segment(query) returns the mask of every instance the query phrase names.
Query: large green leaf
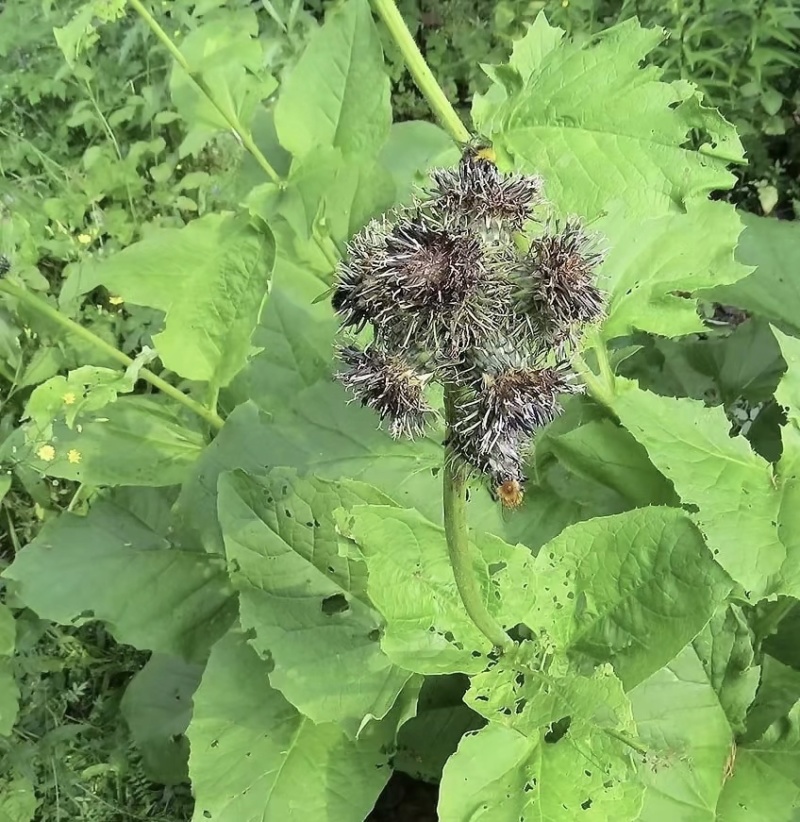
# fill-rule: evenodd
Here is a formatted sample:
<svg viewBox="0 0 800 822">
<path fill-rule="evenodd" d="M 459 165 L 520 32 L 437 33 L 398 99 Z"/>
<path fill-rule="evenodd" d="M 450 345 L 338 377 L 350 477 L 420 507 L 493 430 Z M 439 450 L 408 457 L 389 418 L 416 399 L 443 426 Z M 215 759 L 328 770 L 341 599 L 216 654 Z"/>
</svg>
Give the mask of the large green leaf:
<svg viewBox="0 0 800 822">
<path fill-rule="evenodd" d="M 630 213 L 621 211 L 591 227 L 610 249 L 598 276 L 598 283 L 608 294 L 607 318 L 603 326 L 603 336 L 608 339 L 640 330 L 665 336 L 676 336 L 704 330 L 703 322 L 697 311 L 695 295 L 713 286 L 736 282 L 750 271 L 734 259 L 734 252 L 742 227 L 730 204 L 691 200 L 684 213 L 672 213 L 644 220 L 632 219 Z"/>
<path fill-rule="evenodd" d="M 412 674 L 395 667 L 380 649 L 382 621 L 367 599 L 365 563 L 342 555 L 333 515 L 335 509 L 361 503 L 389 503 L 382 493 L 359 483 L 337 484 L 312 478 L 300 478 L 294 471 L 275 469 L 265 477 L 254 478 L 242 472 L 229 472 L 220 476 L 218 503 L 220 521 L 233 582 L 239 592 L 241 627 L 254 633 L 249 642 L 263 658 L 273 658 L 270 682 L 303 714 L 315 722 L 339 722 L 354 736 L 366 717 L 384 718 Z"/>
<path fill-rule="evenodd" d="M 747 731 L 741 738 L 744 742 L 754 742 L 761 738 L 774 722 L 787 716 L 800 697 L 800 672 L 765 653 L 761 666 L 761 680 L 758 684 L 758 690 L 747 713 Z"/>
<path fill-rule="evenodd" d="M 192 710 L 192 696 L 199 685 L 203 669 L 200 665 L 162 654 L 153 654 L 146 664 L 132 679 L 126 689 L 119 708 L 130 729 L 131 736 L 142 756 L 143 763 L 151 779 L 164 784 L 178 784 L 188 779 L 188 763 L 189 747 L 188 740 L 184 735 L 190 721 Z"/>
<path fill-rule="evenodd" d="M 224 554 L 224 545 L 217 515 L 217 488 L 219 475 L 227 470 L 240 469 L 253 473 L 262 473 L 270 464 L 274 464 L 270 443 L 264 441 L 264 434 L 271 429 L 269 419 L 252 403 L 244 403 L 236 408 L 227 418 L 221 431 L 204 451 L 197 463 L 194 470 L 182 487 L 175 509 L 176 537 L 182 546 L 187 548 L 200 547 L 211 553 Z"/>
<path fill-rule="evenodd" d="M 493 646 L 469 618 L 457 590 L 443 528 L 426 519 L 416 511 L 387 506 L 359 505 L 340 517 L 342 531 L 355 541 L 365 557 L 369 571 L 367 588 L 370 599 L 387 621 L 381 643 L 386 655 L 400 667 L 423 674 L 435 674 L 457 672 L 476 673 L 482 670 Z M 511 627 L 521 622 L 533 594 L 530 553 L 521 546 L 512 546 L 491 535 L 473 533 L 472 566 L 487 608 L 504 627 Z"/>
<path fill-rule="evenodd" d="M 152 339 L 165 366 L 185 378 L 208 382 L 215 386 L 226 386 L 244 365 L 251 353 L 251 337 L 267 295 L 274 256 L 274 243 L 271 236 L 253 228 L 246 216 L 229 214 L 208 214 L 180 229 L 159 229 L 82 274 L 81 278 L 104 286 L 127 302 L 165 312 L 165 328 Z"/>
<path fill-rule="evenodd" d="M 797 494 L 799 486 L 788 461 L 800 456 L 800 450 L 788 449 L 778 468 L 778 478 L 774 477 L 772 466 L 753 452 L 745 439 L 728 435 L 729 425 L 722 408 L 708 408 L 695 400 L 661 397 L 639 389 L 635 383 L 619 378 L 612 408 L 625 426 L 647 450 L 654 465 L 672 481 L 684 504 L 696 506 L 695 520 L 700 527 L 716 559 L 754 600 L 772 593 L 791 593 L 800 590 L 800 530 L 793 525 L 798 516 L 793 506 L 783 507 L 785 492 Z"/>
<path fill-rule="evenodd" d="M 535 561 L 536 584 L 531 609 L 525 621 L 532 630 L 546 634 L 560 648 L 597 660 L 611 662 L 628 689 L 667 663 L 699 633 L 732 587 L 727 577 L 714 562 L 697 529 L 682 511 L 670 508 L 649 507 L 571 525 L 541 549 Z"/>
<path fill-rule="evenodd" d="M 609 310 L 603 333 L 606 338 L 625 335 L 637 328 L 669 336 L 702 329 L 692 297 L 699 291 L 739 280 L 749 269 L 733 260 L 741 225 L 732 206 L 705 201 L 711 190 L 730 188 L 734 181 L 726 164 L 742 161 L 742 150 L 733 128 L 713 110 L 704 108 L 689 82 L 663 83 L 655 66 L 641 67 L 641 62 L 663 37 L 662 30 L 642 28 L 632 19 L 580 43 L 568 41 L 540 15 L 523 39 L 517 42 L 508 65 L 487 70 L 494 82 L 486 95 L 475 97 L 473 115 L 479 131 L 492 139 L 502 164 L 544 177 L 544 194 L 560 214 L 576 214 L 588 219 L 608 257 L 598 276 L 599 285 L 609 293 Z M 693 132 L 702 135 L 699 151 L 690 147 Z"/>
<path fill-rule="evenodd" d="M 581 818 L 582 813 L 590 810 L 592 818 L 617 822 L 637 819 L 644 789 L 637 779 L 632 750 L 619 740 L 619 734 L 635 734 L 631 710 L 621 684 L 608 666 L 599 667 L 590 678 L 571 673 L 564 677 L 546 675 L 523 663 L 503 659 L 498 665 L 474 679 L 466 701 L 491 720 L 487 727 L 464 738 L 457 751 L 445 766 L 440 792 L 439 819 L 443 822 L 465 822 L 481 818 L 501 822 L 533 819 L 559 822 Z"/>
<path fill-rule="evenodd" d="M 755 405 L 772 397 L 785 367 L 773 330 L 768 323 L 757 318 L 751 318 L 738 325 L 733 331 L 717 334 L 710 332 L 674 339 L 638 336 L 635 341 L 642 346 L 631 356 L 622 361 L 618 369 L 623 376 L 637 380 L 640 387 L 661 395 L 702 399 L 708 404 L 730 406 L 741 398 Z"/>
<path fill-rule="evenodd" d="M 678 501 L 670 482 L 652 466 L 643 447 L 623 428 L 606 419 L 590 421 L 560 433 L 543 432 L 536 440 L 537 477 L 539 476 L 541 452 L 548 449 L 557 459 L 559 467 L 567 473 L 564 482 L 575 487 L 582 480 L 588 484 L 592 482 L 617 494 L 619 510 L 634 507 L 673 503 Z M 567 495 L 570 488 L 558 488 Z"/>
<path fill-rule="evenodd" d="M 387 137 L 391 123 L 390 84 L 383 67 L 383 58 L 380 40 L 367 0 L 348 0 L 344 5 L 330 12 L 324 24 L 311 37 L 303 55 L 284 83 L 275 111 L 275 124 L 282 145 L 296 156 L 303 156 L 316 146 L 332 146 L 341 149 L 347 155 L 357 155 L 362 158 L 375 157 Z"/>
<path fill-rule="evenodd" d="M 735 179 L 726 168 L 728 161 L 742 162 L 742 150 L 733 128 L 714 111 L 703 108 L 693 87 L 684 81 L 668 84 L 659 81 L 660 70 L 652 66 L 643 69 L 640 64 L 664 36 L 660 29 L 643 30 L 635 20 L 628 20 L 583 43 L 563 42 L 560 30 L 551 28 L 542 15 L 515 49 L 509 65 L 489 71 L 495 82 L 487 95 L 476 97 L 472 113 L 479 131 L 494 139 L 496 147 L 509 155 L 515 165 L 536 170 L 544 176 L 547 196 L 563 211 L 573 211 L 592 219 L 615 203 L 625 204 L 627 213 L 641 216 L 680 212 L 689 199 L 702 199 L 713 190 L 730 188 Z M 689 149 L 690 131 L 699 128 L 704 143 L 699 151 Z"/>
<path fill-rule="evenodd" d="M 796 276 L 796 263 L 800 255 L 800 226 L 795 222 L 757 216 L 744 213 L 742 217 L 746 227 L 737 250 L 737 258 L 747 266 L 756 266 L 756 270 L 743 280 L 713 292 L 714 299 L 726 304 L 734 305 L 755 313 L 769 320 L 790 333 L 800 334 L 800 284 Z"/>
<path fill-rule="evenodd" d="M 350 740 L 339 727 L 331 723 L 317 724 L 298 713 L 268 681 L 269 667 L 238 633 L 230 633 L 215 645 L 195 699 L 194 713 L 188 732 L 191 744 L 190 772 L 196 804 L 193 822 L 262 822 L 266 820 L 306 819 L 333 822 L 363 822 L 390 775 L 386 755 Z"/>
<path fill-rule="evenodd" d="M 119 505 L 104 501 L 94 504 L 87 516 L 65 514 L 47 524 L 36 538 L 17 555 L 2 576 L 15 581 L 18 598 L 41 617 L 66 625 L 81 625 L 95 618 L 105 623 L 118 642 L 191 659 L 203 659 L 212 643 L 226 631 L 236 611 L 224 565 L 219 557 L 171 548 L 168 542 Z"/>
<path fill-rule="evenodd" d="M 745 731 L 745 717 L 755 696 L 762 670 L 754 661 L 754 636 L 740 607 L 732 605 L 718 611 L 691 644 L 701 663 L 734 732 L 739 736 Z"/>
<path fill-rule="evenodd" d="M 692 647 L 688 646 L 665 667 L 655 673 L 630 692 L 630 698 L 640 738 L 649 751 L 646 763 L 640 772 L 647 785 L 644 806 L 640 818 L 641 822 L 664 822 L 669 819 L 684 822 L 713 822 L 717 819 L 715 808 L 724 781 L 726 765 L 732 749 L 733 733 L 703 665 Z"/>
<path fill-rule="evenodd" d="M 252 340 L 260 350 L 237 377 L 224 398 L 237 404 L 250 400 L 266 411 L 286 407 L 287 400 L 317 382 L 330 376 L 334 337 L 338 324 L 328 301 L 314 302 L 329 286 L 310 266 L 294 258 L 290 250 L 279 244 L 271 294 Z"/>
<path fill-rule="evenodd" d="M 795 822 L 800 804 L 800 701 L 787 716 L 772 725 L 759 740 L 739 748 L 730 764 L 731 776 L 726 783 L 717 807 L 717 819 L 721 822 L 749 822 L 754 819 L 772 822 Z"/>
<path fill-rule="evenodd" d="M 11 612 L 4 604 L 0 602 L 0 736 L 9 736 L 17 717 L 18 709 L 19 690 L 15 678 L 11 659 L 15 648 L 16 622 Z"/>
<path fill-rule="evenodd" d="M 181 484 L 202 452 L 205 441 L 197 419 L 172 402 L 164 402 L 155 397 L 127 396 L 97 411 L 79 416 L 73 426 L 68 426 L 63 419 L 58 419 L 43 431 L 30 424 L 25 427 L 26 442 L 24 447 L 17 449 L 15 456 L 44 474 L 96 486 L 167 486 Z"/>
<path fill-rule="evenodd" d="M 186 36 L 179 46 L 189 66 L 192 77 L 178 63 L 174 63 L 170 81 L 170 93 L 175 107 L 189 126 L 189 130 L 180 147 L 181 155 L 197 154 L 215 133 L 231 130 L 231 122 L 240 124 L 245 130 L 249 131 L 257 105 L 277 88 L 277 81 L 269 75 L 263 75 L 264 57 L 258 36 L 259 26 L 254 10 L 230 10 L 227 14 L 197 28 Z M 213 98 L 213 104 L 197 84 L 198 78 Z"/>
<path fill-rule="evenodd" d="M 800 428 L 800 342 L 797 338 L 788 336 L 776 330 L 774 332 L 780 347 L 781 354 L 786 364 L 787 369 L 783 378 L 779 383 L 776 393 L 776 399 L 784 408 L 791 423 L 796 427 Z"/>
</svg>

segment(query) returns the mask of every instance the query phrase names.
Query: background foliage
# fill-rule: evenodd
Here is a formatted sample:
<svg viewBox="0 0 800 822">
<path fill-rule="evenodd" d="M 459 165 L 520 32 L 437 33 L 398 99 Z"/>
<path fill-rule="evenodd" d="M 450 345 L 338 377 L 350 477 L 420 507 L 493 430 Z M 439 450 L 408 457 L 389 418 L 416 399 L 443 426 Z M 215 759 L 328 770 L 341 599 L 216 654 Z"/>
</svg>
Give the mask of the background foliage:
<svg viewBox="0 0 800 822">
<path fill-rule="evenodd" d="M 234 632 L 215 647 L 195 703 L 192 751 L 219 746 L 262 763 L 280 754 L 258 739 L 225 738 L 221 729 L 245 712 L 268 730 L 284 719 L 324 767 L 318 790 L 337 791 L 336 762 L 349 755 L 367 798 L 381 789 L 380 736 L 352 755 L 339 725 L 305 726 L 289 703 L 311 716 L 331 716 L 330 695 L 308 687 L 321 673 L 301 666 L 286 625 L 259 622 L 257 603 L 285 595 L 246 567 L 252 541 L 281 557 L 295 522 L 318 523 L 321 562 L 341 562 L 335 537 L 336 508 L 362 506 L 352 533 L 379 587 L 385 560 L 378 549 L 393 513 L 364 486 L 335 490 L 327 481 L 346 458 L 354 473 L 421 512 L 403 526 L 428 533 L 439 516 L 427 490 L 440 455 L 432 441 L 410 448 L 389 442 L 364 415 L 357 444 L 345 436 L 354 419 L 325 379 L 332 318 L 308 304 L 325 288 L 329 257 L 367 217 L 406 195 L 419 170 L 454 159 L 442 132 L 420 121 L 430 117 L 383 30 L 396 126 L 385 116 L 388 88 L 368 80 L 358 94 L 374 94 L 373 116 L 361 110 L 330 138 L 307 126 L 325 101 L 308 97 L 301 54 L 333 3 L 173 1 L 152 10 L 211 88 L 223 91 L 233 110 L 292 188 L 278 192 L 217 113 L 208 107 L 139 17 L 114 3 L 43 2 L 33 17 L 27 0 L 7 0 L 0 14 L 0 246 L 27 287 L 100 338 L 139 358 L 125 379 L 86 341 L 23 306 L 0 305 L 1 568 L 11 565 L 0 622 L 0 706 L 21 705 L 15 724 L 0 710 L 1 819 L 183 820 L 195 812 L 186 779 L 188 709 L 208 649 L 233 619 L 229 584 L 239 593 L 241 626 L 256 636 L 248 645 Z M 676 235 L 697 254 L 710 233 L 730 250 L 738 228 L 676 184 L 671 194 L 690 208 L 691 221 L 649 201 L 642 252 L 617 241 L 616 325 L 618 372 L 632 382 L 614 407 L 623 429 L 587 401 L 576 401 L 541 437 L 535 457 L 535 489 L 526 518 L 504 523 L 488 500 L 473 504 L 474 525 L 536 549 L 557 535 L 579 575 L 588 573 L 577 544 L 602 544 L 606 530 L 583 520 L 682 501 L 701 510 L 694 523 L 679 517 L 688 546 L 702 528 L 722 567 L 750 590 L 797 597 L 794 570 L 776 588 L 766 559 L 745 567 L 725 549 L 749 522 L 714 518 L 743 483 L 752 481 L 754 506 L 779 530 L 753 532 L 754 545 L 778 543 L 788 527 L 778 499 L 762 482 L 768 464 L 791 473 L 795 442 L 780 429 L 794 385 L 781 378 L 794 350 L 770 325 L 797 334 L 797 289 L 788 274 L 798 259 L 797 228 L 788 222 L 748 217 L 737 258 L 757 271 L 747 279 L 707 249 L 706 324 L 652 282 L 624 308 L 639 253 L 674 290 L 697 291 L 697 279 L 679 280 L 680 260 L 654 256 Z M 798 16 L 790 0 L 659 3 L 450 0 L 399 4 L 446 92 L 464 115 L 477 92 L 476 117 L 513 162 L 541 170 L 547 158 L 520 154 L 512 115 L 498 101 L 498 85 L 478 65 L 504 63 L 541 8 L 579 42 L 633 16 L 671 33 L 646 56 L 672 80 L 691 79 L 737 127 L 749 157 L 730 198 L 757 215 L 794 217 L 798 192 Z M 634 716 L 652 740 L 665 731 L 658 709 L 666 693 L 677 705 L 698 682 L 706 739 L 692 738 L 688 727 L 673 728 L 676 760 L 686 745 L 723 773 L 732 729 L 742 733 L 741 772 L 718 806 L 732 818 L 761 783 L 767 751 L 793 746 L 795 666 L 789 618 L 774 635 L 775 605 L 729 606 L 687 645 L 728 592 L 715 564 L 694 569 L 704 585 L 672 636 L 659 634 L 668 667 L 650 671 L 630 653 L 621 669 L 628 697 L 608 686 L 622 728 Z M 396 767 L 426 779 L 451 781 L 490 751 L 509 756 L 510 728 L 495 723 L 463 744 L 442 777 L 442 767 L 461 736 L 495 718 L 476 679 L 464 706 L 464 665 L 450 647 L 432 664 L 446 686 L 422 686 L 420 717 L 403 726 Z M 247 330 L 256 316 L 228 316 L 204 356 L 187 355 L 186 333 L 207 323 L 215 297 L 181 315 L 181 277 L 225 270 L 224 286 L 255 312 L 274 255 L 273 293 L 252 345 L 270 354 L 252 357 Z M 361 666 L 365 655 L 392 687 L 337 695 L 337 718 L 349 732 L 368 707 L 380 719 L 398 694 L 420 686 L 407 636 L 351 649 L 347 623 L 338 640 Z M 130 543 L 145 546 L 135 564 L 143 590 L 176 563 L 185 584 L 156 598 L 169 626 L 155 637 L 113 588 L 97 602 L 95 567 L 127 583 Z M 203 450 L 207 426 L 134 381 L 147 366 L 228 412 L 244 400 L 211 446 Z M 681 473 L 675 455 L 689 463 L 708 443 L 694 440 L 696 419 L 731 467 L 744 457 L 720 432 L 742 433 L 752 445 L 745 479 L 734 471 L 710 501 L 702 477 Z M 338 597 L 361 596 L 366 604 L 352 616 L 367 633 L 379 627 L 371 602 L 390 610 L 379 590 L 360 591 L 347 562 L 333 574 L 295 555 L 294 575 L 316 570 L 314 593 L 337 607 Z M 287 474 L 257 482 L 230 469 L 259 470 L 268 464 L 313 467 L 321 476 L 312 487 Z M 241 785 L 213 785 L 214 760 L 195 762 L 198 801 L 212 803 Z M 229 678 L 235 664 L 274 687 L 270 703 Z M 720 787 L 678 765 L 668 777 L 716 800 Z M 593 202 L 569 200 L 580 180 L 555 194 L 559 206 L 595 217 Z M 585 743 L 608 755 L 591 712 L 580 718 Z M 728 186 L 721 159 L 699 184 L 703 192 Z M 358 53 L 374 79 L 382 56 L 367 45 Z M 465 812 L 453 791 L 439 810 L 447 820 Z M 439 721 L 441 749 L 421 749 L 420 740 Z M 629 518 L 618 523 L 639 533 L 668 526 Z M 775 794 L 787 809 L 797 798 L 788 777 Z M 560 718 L 545 713 L 520 719 L 528 731 Z M 53 438 L 64 446 L 53 462 L 38 455 Z M 239 564 L 229 583 L 214 551 Z M 642 209 L 639 184 L 624 188 L 629 205 Z M 562 576 L 541 553 L 536 574 Z M 648 172 L 655 189 L 667 175 L 669 162 Z M 714 136 L 731 149 L 734 137 L 716 122 Z M 611 237 L 624 218 L 605 215 L 603 228 Z M 221 215 L 246 200 L 249 218 Z M 325 672 L 325 647 L 307 655 Z M 665 544 L 648 542 L 655 568 Z M 226 514 L 216 521 L 217 478 Z M 745 673 L 723 690 L 727 669 Z M 671 406 L 651 405 L 657 394 L 675 398 Z M 343 219 L 326 206 L 351 203 Z M 350 34 L 371 42 L 357 19 Z M 64 407 L 70 393 L 83 398 L 79 408 Z M 725 695 L 721 707 L 702 673 Z M 760 680 L 767 687 L 744 716 Z M 256 653 L 270 648 L 272 671 Z M 80 443 L 79 464 L 64 456 Z M 716 647 L 723 628 L 733 645 Z M 789 730 L 771 726 L 779 714 Z M 753 316 L 723 310 L 733 304 Z"/>
</svg>

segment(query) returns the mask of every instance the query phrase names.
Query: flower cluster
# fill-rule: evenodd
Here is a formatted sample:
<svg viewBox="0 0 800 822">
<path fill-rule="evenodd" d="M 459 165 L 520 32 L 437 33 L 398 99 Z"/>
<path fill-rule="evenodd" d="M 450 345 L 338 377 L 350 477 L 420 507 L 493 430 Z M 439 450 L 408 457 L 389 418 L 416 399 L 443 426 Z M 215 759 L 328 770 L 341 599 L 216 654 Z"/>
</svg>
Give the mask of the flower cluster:
<svg viewBox="0 0 800 822">
<path fill-rule="evenodd" d="M 370 223 L 351 241 L 337 274 L 332 300 L 344 330 L 357 334 L 370 327 L 373 339 L 363 350 L 350 340 L 339 347 L 340 381 L 364 404 L 374 409 L 395 437 L 421 435 L 434 413 L 426 397 L 427 386 L 434 380 L 446 386 L 451 404 L 447 445 L 451 455 L 489 478 L 499 498 L 507 505 L 519 504 L 524 478 L 523 466 L 533 434 L 560 412 L 559 395 L 580 390 L 572 381 L 567 361 L 569 348 L 584 325 L 601 317 L 604 297 L 595 284 L 595 272 L 603 258 L 578 220 L 571 219 L 561 224 L 543 218 L 542 180 L 536 176 L 501 173 L 485 151 L 469 147 L 456 170 L 433 170 L 430 185 L 413 203 Z"/>
</svg>

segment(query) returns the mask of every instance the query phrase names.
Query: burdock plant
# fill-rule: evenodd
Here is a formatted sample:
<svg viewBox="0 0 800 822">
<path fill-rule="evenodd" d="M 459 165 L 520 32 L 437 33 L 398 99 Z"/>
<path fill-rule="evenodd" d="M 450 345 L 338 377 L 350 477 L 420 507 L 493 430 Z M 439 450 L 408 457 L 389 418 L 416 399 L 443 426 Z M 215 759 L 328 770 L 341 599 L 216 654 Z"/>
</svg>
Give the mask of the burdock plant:
<svg viewBox="0 0 800 822">
<path fill-rule="evenodd" d="M 350 243 L 339 267 L 332 300 L 342 324 L 338 378 L 362 404 L 374 409 L 393 437 L 421 436 L 436 415 L 427 394 L 433 382 L 444 388 L 445 422 L 444 523 L 457 586 L 470 617 L 499 648 L 509 646 L 510 639 L 485 609 L 470 569 L 465 511 L 466 487 L 471 475 L 482 476 L 495 496 L 505 507 L 515 508 L 522 503 L 525 481 L 524 465 L 535 433 L 560 411 L 559 397 L 581 390 L 569 366 L 570 351 L 587 324 L 597 321 L 604 305 L 594 275 L 601 258 L 594 241 L 575 218 L 560 223 L 548 217 L 540 177 L 500 173 L 489 147 L 470 144 L 455 170 L 433 170 L 428 187 L 420 191 L 410 207 L 400 208 L 367 225 Z M 367 328 L 369 341 L 360 348 L 353 340 Z"/>
</svg>

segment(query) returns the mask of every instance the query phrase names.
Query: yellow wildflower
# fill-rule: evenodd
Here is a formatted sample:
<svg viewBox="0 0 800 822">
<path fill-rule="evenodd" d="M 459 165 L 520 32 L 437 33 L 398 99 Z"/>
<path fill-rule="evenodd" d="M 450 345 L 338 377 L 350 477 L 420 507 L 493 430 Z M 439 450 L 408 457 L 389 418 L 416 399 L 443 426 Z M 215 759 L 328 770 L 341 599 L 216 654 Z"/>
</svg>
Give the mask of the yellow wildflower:
<svg viewBox="0 0 800 822">
<path fill-rule="evenodd" d="M 65 405 L 71 405 L 75 403 L 76 397 L 75 393 L 70 391 L 64 394 L 62 398 Z"/>
<path fill-rule="evenodd" d="M 70 449 L 67 454 L 67 458 L 70 464 L 77 464 L 81 462 L 81 453 L 76 449 Z"/>
<path fill-rule="evenodd" d="M 92 240 L 91 236 L 85 233 L 81 233 L 83 234 L 78 235 L 78 240 L 80 244 L 86 245 L 91 244 Z"/>
<path fill-rule="evenodd" d="M 112 305 L 121 305 L 124 301 L 122 297 L 118 296 L 111 296 L 109 299 L 109 303 Z"/>
<path fill-rule="evenodd" d="M 49 462 L 54 459 L 56 454 L 55 450 L 53 446 L 49 444 L 41 445 L 36 452 L 37 457 L 45 462 Z"/>
</svg>

